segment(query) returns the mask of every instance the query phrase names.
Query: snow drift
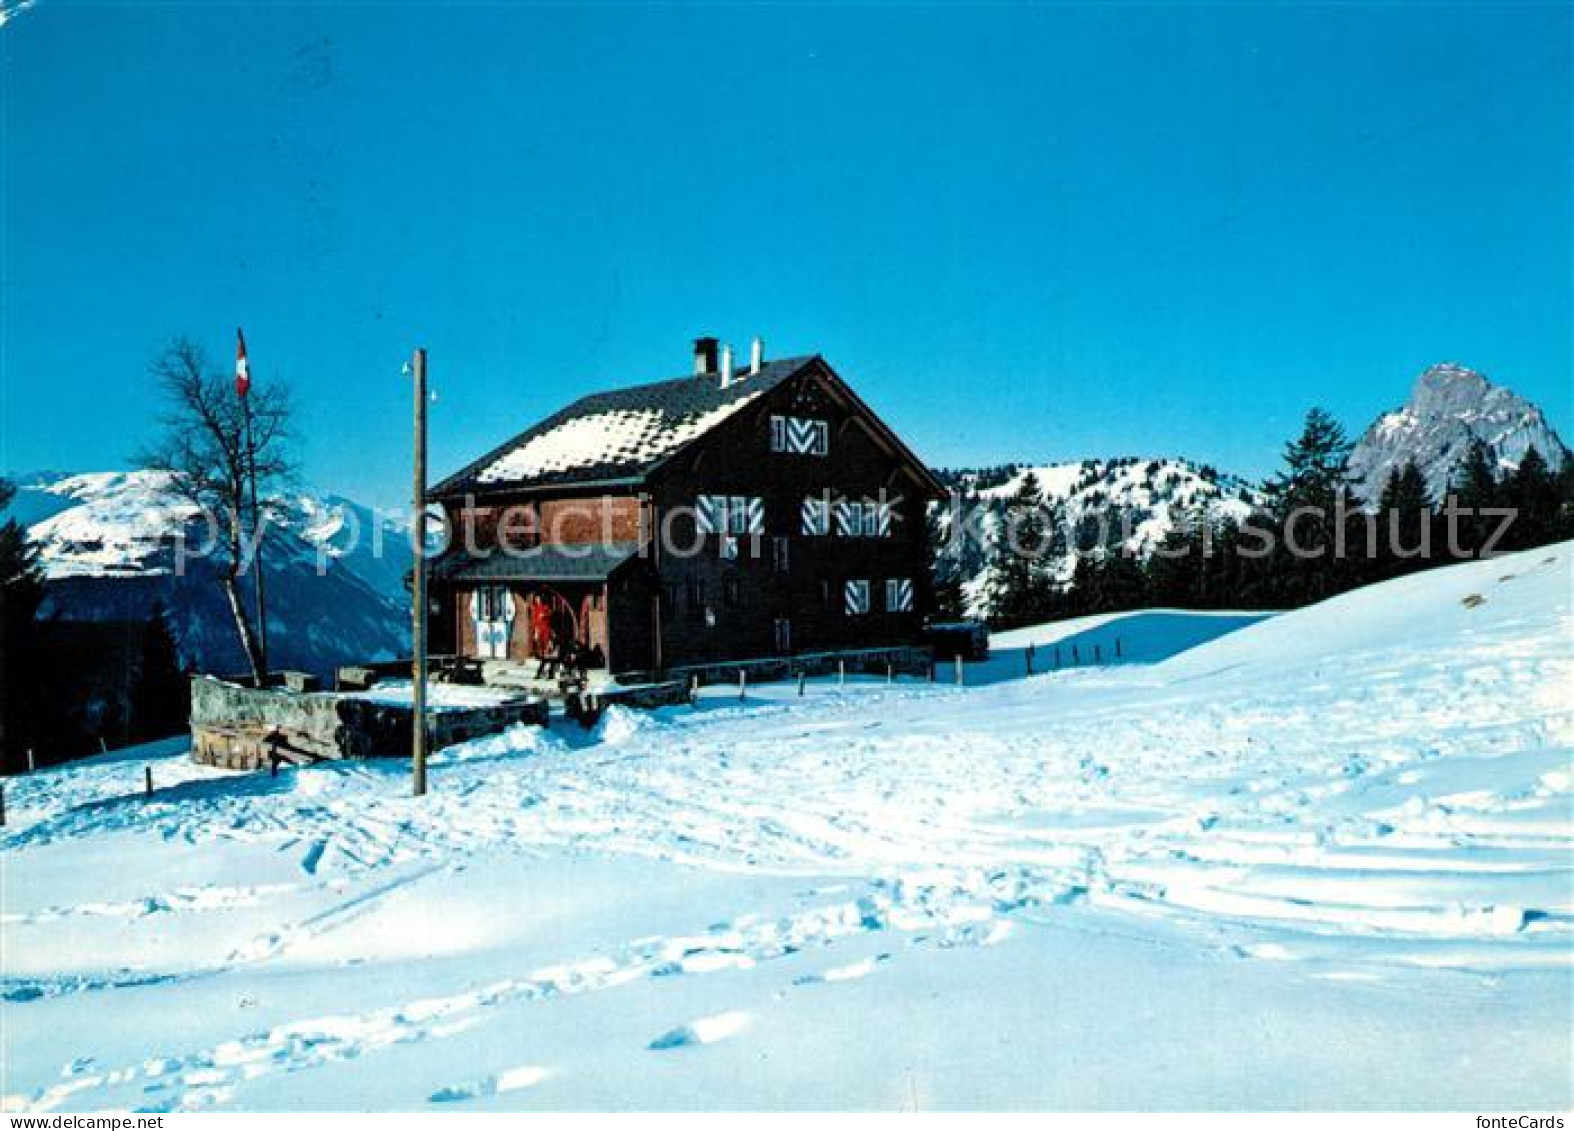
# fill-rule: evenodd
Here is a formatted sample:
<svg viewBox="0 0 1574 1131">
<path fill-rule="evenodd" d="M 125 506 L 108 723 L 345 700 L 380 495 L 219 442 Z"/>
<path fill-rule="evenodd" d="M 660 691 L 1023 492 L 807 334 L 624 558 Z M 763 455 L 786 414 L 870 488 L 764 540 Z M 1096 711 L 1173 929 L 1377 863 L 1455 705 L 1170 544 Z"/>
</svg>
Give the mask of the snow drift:
<svg viewBox="0 0 1574 1131">
<path fill-rule="evenodd" d="M 411 799 L 402 766 L 331 765 L 270 778 L 198 769 L 175 749 L 135 751 L 7 782 L 3 930 L 7 1107 L 19 1109 L 540 1108 L 860 1107 L 1542 1108 L 1568 1106 L 1574 870 L 1571 543 L 1416 575 L 1253 624 L 1212 617 L 1216 638 L 1156 661 L 1071 670 L 967 688 L 875 681 L 729 691 L 587 734 L 569 727 L 450 749 L 433 767 L 431 796 Z M 139 796 L 145 763 L 160 787 L 150 801 Z"/>
</svg>

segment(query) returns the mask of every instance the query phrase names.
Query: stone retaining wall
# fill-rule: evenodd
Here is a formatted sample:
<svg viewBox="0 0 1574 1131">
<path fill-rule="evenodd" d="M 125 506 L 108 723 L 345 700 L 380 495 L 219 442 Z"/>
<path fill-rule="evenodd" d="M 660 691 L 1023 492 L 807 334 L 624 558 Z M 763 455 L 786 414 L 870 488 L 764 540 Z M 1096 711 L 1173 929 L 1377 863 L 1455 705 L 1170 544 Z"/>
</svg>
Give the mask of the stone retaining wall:
<svg viewBox="0 0 1574 1131">
<path fill-rule="evenodd" d="M 294 693 L 280 688 L 253 689 L 198 675 L 191 680 L 191 721 L 194 760 L 227 766 L 234 757 L 249 758 L 253 742 L 231 740 L 230 736 L 262 735 L 276 728 L 290 747 L 319 758 L 411 757 L 413 746 L 412 707 L 329 692 Z M 429 749 L 435 751 L 449 745 L 501 731 L 517 723 L 546 725 L 549 711 L 545 701 L 523 698 L 495 705 L 433 709 L 428 714 Z"/>
</svg>

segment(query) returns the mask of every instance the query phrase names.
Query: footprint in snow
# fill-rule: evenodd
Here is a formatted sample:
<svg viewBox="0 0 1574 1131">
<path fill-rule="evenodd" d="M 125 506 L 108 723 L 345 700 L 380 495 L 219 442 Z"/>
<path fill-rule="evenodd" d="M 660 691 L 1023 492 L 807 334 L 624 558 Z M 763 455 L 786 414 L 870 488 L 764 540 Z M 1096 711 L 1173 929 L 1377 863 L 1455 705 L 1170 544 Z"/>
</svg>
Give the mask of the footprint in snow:
<svg viewBox="0 0 1574 1131">
<path fill-rule="evenodd" d="M 547 1076 L 547 1070 L 538 1066 L 529 1065 L 513 1068 L 477 1081 L 447 1086 L 429 1096 L 429 1103 L 452 1103 L 502 1094 L 534 1086 Z"/>
<path fill-rule="evenodd" d="M 819 973 L 804 975 L 794 980 L 796 985 L 807 985 L 848 981 L 860 979 L 871 973 L 879 963 L 887 961 L 890 957 L 890 953 L 882 953 L 875 956 L 847 965 L 826 970 Z"/>
<path fill-rule="evenodd" d="M 697 1019 L 666 1032 L 649 1043 L 648 1049 L 658 1051 L 700 1045 L 712 1044 L 736 1035 L 748 1027 L 751 1020 L 749 1013 L 734 1011 Z"/>
</svg>

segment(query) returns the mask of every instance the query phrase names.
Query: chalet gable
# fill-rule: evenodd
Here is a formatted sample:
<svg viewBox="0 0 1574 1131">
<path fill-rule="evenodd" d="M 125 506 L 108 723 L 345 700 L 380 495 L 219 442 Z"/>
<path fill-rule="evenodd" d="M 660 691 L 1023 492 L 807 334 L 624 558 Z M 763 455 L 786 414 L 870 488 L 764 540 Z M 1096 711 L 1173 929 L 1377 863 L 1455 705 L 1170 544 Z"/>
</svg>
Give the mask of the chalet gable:
<svg viewBox="0 0 1574 1131">
<path fill-rule="evenodd" d="M 844 410 L 841 428 L 858 427 L 893 460 L 922 493 L 939 496 L 943 491 L 926 468 L 818 355 L 765 362 L 756 355 L 749 369 L 732 375 L 729 358 L 723 373 L 709 372 L 594 394 L 581 398 L 506 442 L 437 485 L 430 493 L 435 498 L 525 494 L 542 490 L 627 488 L 644 484 L 665 467 L 691 453 L 699 455 L 709 437 L 741 427 L 756 428 L 764 416 L 770 419 L 769 443 L 778 451 L 834 450 L 835 438 L 816 426 L 815 409 L 831 400 Z M 706 364 L 696 352 L 696 370 Z"/>
</svg>

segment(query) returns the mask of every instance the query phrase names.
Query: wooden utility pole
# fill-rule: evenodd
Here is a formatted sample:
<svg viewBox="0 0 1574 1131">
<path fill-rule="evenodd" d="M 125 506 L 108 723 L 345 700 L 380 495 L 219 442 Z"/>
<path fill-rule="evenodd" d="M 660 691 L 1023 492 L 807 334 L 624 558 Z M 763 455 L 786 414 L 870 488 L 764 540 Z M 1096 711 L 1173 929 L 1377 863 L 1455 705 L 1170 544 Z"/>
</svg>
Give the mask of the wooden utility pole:
<svg viewBox="0 0 1574 1131">
<path fill-rule="evenodd" d="M 414 427 L 412 619 L 413 794 L 420 797 L 426 793 L 427 732 L 426 721 L 427 647 L 426 636 L 427 616 L 425 541 L 426 471 L 426 350 L 417 347 L 413 355 Z"/>
</svg>

